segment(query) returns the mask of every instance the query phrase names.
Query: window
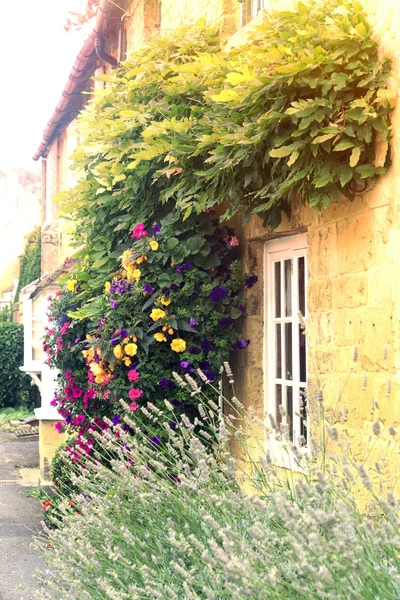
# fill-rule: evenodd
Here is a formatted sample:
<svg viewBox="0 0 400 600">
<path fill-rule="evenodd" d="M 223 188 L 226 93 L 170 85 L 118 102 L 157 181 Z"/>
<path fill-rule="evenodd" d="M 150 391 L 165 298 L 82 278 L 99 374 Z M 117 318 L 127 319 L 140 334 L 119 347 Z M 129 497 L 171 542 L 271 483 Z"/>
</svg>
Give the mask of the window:
<svg viewBox="0 0 400 600">
<path fill-rule="evenodd" d="M 242 0 L 242 26 L 246 25 L 250 21 L 257 16 L 260 10 L 267 8 L 268 0 Z"/>
<path fill-rule="evenodd" d="M 267 320 L 266 346 L 265 350 L 267 383 L 265 387 L 267 395 L 267 410 L 274 418 L 279 427 L 284 425 L 291 440 L 297 444 L 307 439 L 307 417 L 305 393 L 307 378 L 307 362 L 306 339 L 302 332 L 298 313 L 307 316 L 306 298 L 307 278 L 307 248 L 306 233 L 268 242 L 266 246 L 266 275 L 265 312 Z M 285 410 L 282 417 L 281 404 Z"/>
</svg>

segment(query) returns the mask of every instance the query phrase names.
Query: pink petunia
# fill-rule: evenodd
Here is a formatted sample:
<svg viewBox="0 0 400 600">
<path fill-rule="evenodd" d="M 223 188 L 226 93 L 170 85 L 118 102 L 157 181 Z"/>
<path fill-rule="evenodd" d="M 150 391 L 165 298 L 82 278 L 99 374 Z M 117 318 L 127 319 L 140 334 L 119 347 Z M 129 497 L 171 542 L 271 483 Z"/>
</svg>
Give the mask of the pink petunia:
<svg viewBox="0 0 400 600">
<path fill-rule="evenodd" d="M 140 398 L 143 394 L 143 391 L 139 389 L 133 388 L 131 388 L 128 393 L 129 398 L 132 400 L 136 400 Z"/>
<path fill-rule="evenodd" d="M 73 426 L 76 426 L 82 424 L 85 420 L 85 416 L 86 415 L 80 414 L 76 416 L 73 422 Z"/>
<path fill-rule="evenodd" d="M 129 381 L 132 381 L 136 383 L 139 381 L 139 375 L 140 375 L 138 371 L 134 369 L 133 369 L 128 372 L 128 377 Z"/>
<path fill-rule="evenodd" d="M 147 236 L 147 230 L 146 232 L 144 223 L 139 223 L 134 228 L 130 237 L 132 238 L 139 239 Z"/>
<path fill-rule="evenodd" d="M 137 402 L 133 402 L 129 405 L 129 409 L 132 413 L 133 412 L 140 408 L 139 404 L 135 403 Z"/>
<path fill-rule="evenodd" d="M 62 422 L 56 422 L 54 426 L 58 433 L 62 434 L 64 430 L 64 426 Z"/>
</svg>

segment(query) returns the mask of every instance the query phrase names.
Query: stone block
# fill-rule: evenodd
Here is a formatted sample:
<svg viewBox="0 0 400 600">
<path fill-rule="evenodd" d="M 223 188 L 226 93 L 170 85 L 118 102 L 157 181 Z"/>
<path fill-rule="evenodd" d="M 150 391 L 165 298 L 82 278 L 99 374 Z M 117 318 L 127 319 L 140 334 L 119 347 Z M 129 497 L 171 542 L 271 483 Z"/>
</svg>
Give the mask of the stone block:
<svg viewBox="0 0 400 600">
<path fill-rule="evenodd" d="M 369 212 L 342 220 L 337 223 L 337 274 L 350 274 L 370 268 L 374 263 L 374 253 L 375 249 L 374 240 L 374 233 L 375 233 L 373 213 Z"/>
<path fill-rule="evenodd" d="M 351 275 L 338 277 L 332 280 L 332 304 L 333 308 L 355 308 L 360 306 L 364 306 L 367 302 L 368 296 L 368 279 L 366 273 L 354 273 Z"/>
<path fill-rule="evenodd" d="M 66 434 L 60 434 L 56 431 L 54 426 L 57 421 L 44 420 L 40 420 L 39 425 L 39 444 L 40 466 L 41 479 L 47 481 L 49 478 L 49 470 L 51 465 L 51 461 L 58 447 L 66 440 Z"/>
</svg>

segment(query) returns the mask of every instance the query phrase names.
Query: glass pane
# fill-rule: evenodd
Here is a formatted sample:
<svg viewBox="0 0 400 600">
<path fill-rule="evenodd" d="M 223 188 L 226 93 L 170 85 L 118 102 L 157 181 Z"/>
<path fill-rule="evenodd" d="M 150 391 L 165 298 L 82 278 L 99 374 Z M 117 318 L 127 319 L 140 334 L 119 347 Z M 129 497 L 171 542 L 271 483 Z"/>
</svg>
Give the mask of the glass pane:
<svg viewBox="0 0 400 600">
<path fill-rule="evenodd" d="M 276 346 L 275 350 L 276 362 L 276 378 L 280 379 L 282 377 L 281 350 L 281 324 L 278 324 L 274 327 L 276 327 Z"/>
<path fill-rule="evenodd" d="M 276 422 L 278 431 L 280 430 L 280 426 L 282 422 L 282 419 L 280 407 L 282 404 L 282 386 L 280 385 L 276 385 Z"/>
<path fill-rule="evenodd" d="M 276 261 L 275 266 L 274 280 L 275 288 L 275 317 L 281 317 L 281 263 Z"/>
<path fill-rule="evenodd" d="M 298 282 L 299 304 L 299 311 L 305 316 L 305 305 L 306 307 L 305 298 L 305 257 L 299 257 L 298 262 Z"/>
<path fill-rule="evenodd" d="M 291 386 L 287 386 L 287 402 L 286 406 L 287 412 L 287 422 L 290 440 L 293 441 L 293 390 Z"/>
<path fill-rule="evenodd" d="M 292 323 L 284 323 L 285 331 L 285 353 L 286 373 L 285 380 L 292 380 L 293 373 L 292 358 Z"/>
<path fill-rule="evenodd" d="M 285 316 L 292 316 L 292 260 L 290 259 L 284 261 L 284 268 L 285 290 Z"/>
<path fill-rule="evenodd" d="M 306 392 L 304 388 L 300 390 L 300 418 L 301 416 L 300 425 L 300 434 L 303 439 L 302 442 L 303 445 L 306 445 L 307 441 L 307 405 Z"/>
<path fill-rule="evenodd" d="M 306 338 L 299 324 L 299 365 L 300 381 L 305 383 L 307 380 L 307 370 L 306 347 Z"/>
</svg>

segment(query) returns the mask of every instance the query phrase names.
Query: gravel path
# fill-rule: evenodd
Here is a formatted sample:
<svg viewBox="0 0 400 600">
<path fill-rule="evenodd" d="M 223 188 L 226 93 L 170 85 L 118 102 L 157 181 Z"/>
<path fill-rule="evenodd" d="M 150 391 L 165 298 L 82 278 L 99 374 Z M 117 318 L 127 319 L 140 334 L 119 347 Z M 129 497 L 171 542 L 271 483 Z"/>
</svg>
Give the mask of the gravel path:
<svg viewBox="0 0 400 600">
<path fill-rule="evenodd" d="M 33 534 L 40 529 L 40 523 L 43 518 L 43 512 L 38 500 L 28 497 L 27 488 L 22 486 L 17 482 L 21 480 L 19 467 L 32 468 L 37 467 L 39 461 L 37 436 L 14 438 L 9 434 L 0 432 L 0 581 L 0 600 L 33 600 L 33 590 L 38 588 L 33 575 L 37 568 L 44 569 L 45 567 L 40 557 L 30 546 Z"/>
</svg>

